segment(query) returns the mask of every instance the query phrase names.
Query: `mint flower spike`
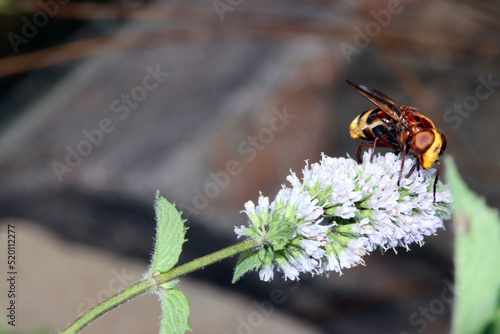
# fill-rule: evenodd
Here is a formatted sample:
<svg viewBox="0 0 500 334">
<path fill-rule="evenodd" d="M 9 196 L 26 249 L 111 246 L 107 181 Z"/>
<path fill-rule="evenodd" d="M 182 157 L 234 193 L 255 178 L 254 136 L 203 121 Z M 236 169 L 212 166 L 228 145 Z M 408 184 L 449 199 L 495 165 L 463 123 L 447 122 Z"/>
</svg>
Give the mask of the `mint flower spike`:
<svg viewBox="0 0 500 334">
<path fill-rule="evenodd" d="M 260 280 L 269 281 L 274 278 L 274 270 L 282 272 L 285 279 L 298 280 L 300 273 L 323 274 L 334 271 L 342 275 L 342 269 L 364 264 L 363 257 L 378 248 L 386 250 L 401 246 L 408 250 L 411 243 L 417 243 L 422 247 L 424 236 L 434 235 L 438 229 L 443 227 L 443 220 L 451 217 L 452 196 L 448 189 L 440 181 L 437 187 L 435 203 L 433 193 L 434 169 L 416 171 L 401 180 L 401 185 L 397 185 L 401 163 L 400 158 L 393 153 L 378 155 L 370 162 L 371 150 L 363 155 L 363 163 L 359 164 L 351 158 L 332 158 L 323 154 L 320 162 L 304 166 L 302 180 L 293 172 L 286 178 L 292 187 L 283 186 L 274 200 L 270 203 L 267 197 L 260 196 L 257 207 L 252 201 L 246 202 L 244 211 L 249 219 L 248 226 L 234 227 L 238 238 L 264 236 L 268 242 L 248 256 L 254 256 L 252 266 L 244 270 L 259 269 Z M 408 156 L 403 173 L 408 173 L 414 161 Z"/>
</svg>

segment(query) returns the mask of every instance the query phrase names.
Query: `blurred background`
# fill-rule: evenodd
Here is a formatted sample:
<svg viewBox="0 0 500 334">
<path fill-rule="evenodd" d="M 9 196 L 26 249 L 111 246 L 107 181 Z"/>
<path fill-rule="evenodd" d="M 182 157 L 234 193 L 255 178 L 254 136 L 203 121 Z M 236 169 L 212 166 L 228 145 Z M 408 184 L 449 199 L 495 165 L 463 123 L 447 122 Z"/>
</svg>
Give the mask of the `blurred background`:
<svg viewBox="0 0 500 334">
<path fill-rule="evenodd" d="M 496 208 L 500 201 L 500 168 L 498 138 L 500 95 L 500 10 L 499 1 L 253 1 L 243 0 L 165 1 L 117 0 L 113 1 L 0 0 L 0 246 L 6 250 L 7 225 L 14 225 L 17 233 L 17 327 L 7 326 L 5 317 L 0 318 L 0 332 L 29 333 L 60 330 L 87 308 L 141 278 L 152 250 L 154 231 L 153 201 L 156 189 L 183 212 L 189 227 L 181 263 L 235 243 L 234 226 L 246 223 L 242 210 L 244 202 L 257 199 L 259 192 L 274 198 L 291 169 L 300 173 L 305 161 L 318 162 L 322 151 L 331 156 L 355 156 L 359 142 L 350 138 L 348 128 L 353 117 L 374 106 L 345 83 L 345 79 L 377 89 L 402 104 L 413 106 L 432 119 L 449 140 L 446 154 L 453 157 L 469 186 Z M 270 283 L 260 282 L 255 272 L 234 284 L 230 283 L 236 257 L 183 278 L 180 287 L 189 296 L 192 308 L 191 325 L 195 333 L 441 333 L 449 332 L 453 275 L 453 231 L 448 221 L 438 236 L 428 237 L 424 248 L 414 244 L 410 252 L 373 253 L 365 259 L 367 266 L 345 270 L 343 276 L 304 278 L 297 284 L 277 279 Z M 151 294 L 120 307 L 85 329 L 83 333 L 157 333 L 160 306 Z M 0 297 L 2 309 L 8 304 L 4 291 Z M 6 275 L 7 265 L 2 255 L 1 272 Z"/>
</svg>

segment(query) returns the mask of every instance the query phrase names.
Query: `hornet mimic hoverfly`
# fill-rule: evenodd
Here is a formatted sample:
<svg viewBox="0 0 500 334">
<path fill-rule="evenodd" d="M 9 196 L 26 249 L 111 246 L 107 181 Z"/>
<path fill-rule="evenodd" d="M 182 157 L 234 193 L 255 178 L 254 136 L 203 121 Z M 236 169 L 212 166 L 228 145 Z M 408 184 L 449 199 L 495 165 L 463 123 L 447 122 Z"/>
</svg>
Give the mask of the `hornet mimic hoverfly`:
<svg viewBox="0 0 500 334">
<path fill-rule="evenodd" d="M 446 137 L 441 132 L 437 131 L 432 121 L 412 107 L 402 106 L 379 91 L 347 81 L 348 84 L 378 107 L 364 112 L 357 116 L 350 125 L 350 134 L 352 138 L 358 138 L 370 141 L 370 143 L 360 143 L 357 154 L 358 163 L 361 163 L 360 153 L 363 146 L 373 146 L 370 162 L 373 158 L 375 147 L 389 147 L 397 153 L 403 153 L 398 185 L 401 181 L 406 154 L 412 154 L 417 158 L 406 177 L 412 174 L 416 168 L 428 169 L 436 162 L 438 167 L 433 189 L 435 201 L 437 183 L 440 173 L 440 162 L 438 158 L 444 151 L 446 147 Z"/>
</svg>

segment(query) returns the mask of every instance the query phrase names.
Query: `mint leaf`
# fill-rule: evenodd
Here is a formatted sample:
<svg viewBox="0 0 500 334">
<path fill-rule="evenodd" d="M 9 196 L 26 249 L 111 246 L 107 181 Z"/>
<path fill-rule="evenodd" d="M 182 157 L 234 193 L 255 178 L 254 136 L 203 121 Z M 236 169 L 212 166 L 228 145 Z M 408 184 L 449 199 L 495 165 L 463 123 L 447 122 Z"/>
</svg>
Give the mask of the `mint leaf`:
<svg viewBox="0 0 500 334">
<path fill-rule="evenodd" d="M 184 334 L 187 330 L 192 331 L 188 322 L 190 314 L 189 302 L 185 294 L 181 291 L 177 289 L 170 289 L 168 290 L 160 289 L 159 293 L 161 298 L 162 310 L 162 319 L 161 323 L 160 334 Z"/>
<path fill-rule="evenodd" d="M 179 279 L 175 279 L 175 280 L 170 281 L 160 284 L 160 287 L 166 290 L 174 289 L 175 287 L 180 281 Z"/>
<path fill-rule="evenodd" d="M 250 271 L 254 270 L 258 268 L 264 263 L 265 254 L 266 252 L 264 247 L 259 249 L 253 250 L 241 254 L 236 265 L 235 271 L 233 276 L 232 283 L 234 283 L 246 273 Z"/>
<path fill-rule="evenodd" d="M 297 227 L 297 223 L 284 220 L 280 220 L 275 222 L 270 225 L 269 231 L 269 235 L 274 236 L 270 239 L 270 243 L 275 251 L 279 251 L 285 249 L 292 239 L 292 234 L 296 233 Z"/>
<path fill-rule="evenodd" d="M 492 209 L 487 206 L 484 200 L 469 190 L 460 176 L 452 159 L 448 158 L 446 162 L 446 174 L 454 200 L 455 211 L 453 217 L 455 232 L 455 274 L 456 296 L 453 318 L 452 333 L 457 334 L 484 333 L 499 333 L 500 325 L 500 276 L 498 272 L 500 265 L 500 218 L 497 210 Z"/>
<path fill-rule="evenodd" d="M 164 198 L 160 196 L 158 191 L 156 194 L 155 208 L 156 216 L 156 239 L 154 252 L 151 265 L 147 277 L 151 277 L 158 272 L 167 272 L 177 263 L 182 249 L 182 244 L 186 241 L 184 238 L 187 229 L 183 227 L 185 220 L 182 220 L 181 215 L 177 210 L 174 205 L 170 203 Z"/>
</svg>

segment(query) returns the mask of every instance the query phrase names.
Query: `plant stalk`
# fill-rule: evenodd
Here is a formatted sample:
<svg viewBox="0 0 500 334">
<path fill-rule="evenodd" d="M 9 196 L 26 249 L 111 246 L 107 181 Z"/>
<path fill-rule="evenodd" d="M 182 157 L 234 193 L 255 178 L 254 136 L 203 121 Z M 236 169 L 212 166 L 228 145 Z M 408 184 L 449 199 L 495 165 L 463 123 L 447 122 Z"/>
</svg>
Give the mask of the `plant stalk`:
<svg viewBox="0 0 500 334">
<path fill-rule="evenodd" d="M 92 308 L 71 324 L 59 334 L 63 334 L 76 333 L 105 313 L 137 296 L 150 291 L 156 291 L 160 285 L 187 274 L 233 256 L 259 247 L 263 245 L 267 242 L 269 236 L 261 236 L 249 239 L 242 242 L 207 255 L 193 260 L 180 266 L 174 268 L 167 272 L 157 274 L 142 280 L 128 287 Z"/>
</svg>

